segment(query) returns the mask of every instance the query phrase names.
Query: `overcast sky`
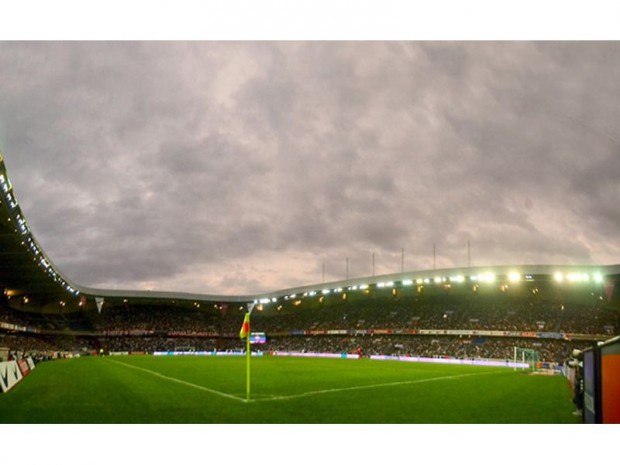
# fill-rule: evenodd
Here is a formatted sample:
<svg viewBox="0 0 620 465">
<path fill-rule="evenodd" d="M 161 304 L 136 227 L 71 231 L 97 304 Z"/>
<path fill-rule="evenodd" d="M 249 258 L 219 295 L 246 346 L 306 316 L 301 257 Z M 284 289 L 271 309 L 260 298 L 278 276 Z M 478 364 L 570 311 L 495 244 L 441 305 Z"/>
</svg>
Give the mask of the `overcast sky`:
<svg viewBox="0 0 620 465">
<path fill-rule="evenodd" d="M 78 284 L 97 287 L 225 294 L 255 293 L 323 282 L 345 279 L 347 257 L 350 277 L 372 276 L 375 255 L 375 275 L 400 272 L 403 248 L 405 270 L 433 269 L 433 244 L 436 244 L 436 268 L 468 266 L 468 240 L 471 243 L 471 265 L 568 264 L 620 264 L 620 132 L 620 42 L 223 42 L 0 42 L 0 146 L 17 196 L 35 237 L 63 274 Z"/>
</svg>

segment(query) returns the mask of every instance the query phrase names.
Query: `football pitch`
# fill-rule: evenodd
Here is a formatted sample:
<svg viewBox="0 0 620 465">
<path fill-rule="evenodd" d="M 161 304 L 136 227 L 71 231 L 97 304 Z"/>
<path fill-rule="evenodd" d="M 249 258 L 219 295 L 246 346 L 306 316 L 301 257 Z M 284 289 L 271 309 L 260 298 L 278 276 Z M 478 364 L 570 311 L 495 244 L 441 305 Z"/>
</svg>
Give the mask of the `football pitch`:
<svg viewBox="0 0 620 465">
<path fill-rule="evenodd" d="M 189 356 L 166 357 L 144 356 L 110 356 L 58 360 L 39 364 L 33 372 L 7 393 L 0 395 L 0 423 L 31 424 L 210 424 L 524 424 L 577 423 L 566 378 L 559 376 L 537 376 L 507 368 L 498 368 L 367 360 L 290 358 L 269 356 L 252 358 L 250 400 L 246 401 L 246 361 L 244 357 L 211 357 Z"/>
</svg>

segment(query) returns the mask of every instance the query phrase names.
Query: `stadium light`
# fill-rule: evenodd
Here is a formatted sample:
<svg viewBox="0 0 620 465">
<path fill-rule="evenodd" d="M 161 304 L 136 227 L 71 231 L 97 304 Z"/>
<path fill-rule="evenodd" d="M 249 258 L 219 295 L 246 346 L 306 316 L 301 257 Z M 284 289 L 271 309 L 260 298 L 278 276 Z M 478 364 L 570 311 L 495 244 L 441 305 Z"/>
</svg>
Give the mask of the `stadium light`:
<svg viewBox="0 0 620 465">
<path fill-rule="evenodd" d="M 491 272 L 488 272 L 484 273 L 478 277 L 479 281 L 488 283 L 492 283 L 495 282 L 496 278 L 495 274 Z"/>
<path fill-rule="evenodd" d="M 411 279 L 405 279 L 407 280 L 403 280 L 402 283 L 404 286 L 408 286 L 413 285 L 413 280 Z"/>
<path fill-rule="evenodd" d="M 452 282 L 463 283 L 465 282 L 465 277 L 462 275 L 458 275 L 451 278 L 450 279 Z"/>
<path fill-rule="evenodd" d="M 599 272 L 597 272 L 593 274 L 593 278 L 594 282 L 598 283 L 602 283 L 603 281 L 603 277 L 601 273 Z"/>
<path fill-rule="evenodd" d="M 585 282 L 589 281 L 590 277 L 587 273 L 573 272 L 574 273 L 569 273 L 567 276 L 568 281 L 573 282 Z"/>
<path fill-rule="evenodd" d="M 512 271 L 508 273 L 508 279 L 511 283 L 515 283 L 521 280 L 521 276 L 518 272 Z"/>
<path fill-rule="evenodd" d="M 563 282 L 564 280 L 564 275 L 563 273 L 559 271 L 554 273 L 554 280 L 559 283 Z"/>
</svg>

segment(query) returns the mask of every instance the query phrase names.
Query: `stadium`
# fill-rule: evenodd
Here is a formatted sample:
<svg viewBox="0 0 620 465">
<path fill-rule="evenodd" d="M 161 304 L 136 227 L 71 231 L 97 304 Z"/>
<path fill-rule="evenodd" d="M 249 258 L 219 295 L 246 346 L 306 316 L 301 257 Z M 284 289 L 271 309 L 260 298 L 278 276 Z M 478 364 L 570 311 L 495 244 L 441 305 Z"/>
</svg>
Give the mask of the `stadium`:
<svg viewBox="0 0 620 465">
<path fill-rule="evenodd" d="M 620 265 L 588 266 L 525 265 L 424 270 L 323 283 L 256 295 L 209 295 L 167 292 L 96 289 L 82 286 L 62 275 L 35 238 L 22 211 L 0 153 L 0 290 L 0 364 L 1 368 L 0 423 L 540 423 L 618 423 L 618 355 L 617 335 L 620 329 Z M 586 404 L 574 415 L 574 382 L 585 359 Z M 238 336 L 246 312 L 251 311 L 252 396 L 246 345 Z"/>
</svg>

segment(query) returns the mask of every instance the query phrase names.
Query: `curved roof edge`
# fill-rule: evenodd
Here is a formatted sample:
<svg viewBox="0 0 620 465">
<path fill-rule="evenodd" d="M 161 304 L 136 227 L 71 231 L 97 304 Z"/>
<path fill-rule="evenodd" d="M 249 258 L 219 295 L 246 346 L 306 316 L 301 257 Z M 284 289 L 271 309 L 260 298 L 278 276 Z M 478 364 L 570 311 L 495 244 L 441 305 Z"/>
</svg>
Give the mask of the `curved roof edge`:
<svg viewBox="0 0 620 465">
<path fill-rule="evenodd" d="M 603 276 L 620 276 L 620 265 L 534 265 L 490 266 L 414 271 L 376 276 L 355 278 L 249 295 L 215 295 L 179 292 L 102 289 L 79 285 L 63 275 L 35 239 L 16 198 L 6 168 L 3 157 L 0 151 L 0 283 L 7 297 L 26 295 L 37 299 L 40 307 L 61 305 L 65 307 L 68 301 L 80 302 L 87 298 L 99 297 L 117 299 L 175 300 L 191 302 L 216 302 L 239 303 L 258 302 L 291 295 L 315 292 L 326 292 L 338 289 L 369 285 L 380 286 L 387 283 L 442 279 L 446 280 L 475 277 L 479 274 L 489 274 L 507 277 L 511 272 L 523 275 L 552 275 L 556 273 L 587 273 Z"/>
</svg>

